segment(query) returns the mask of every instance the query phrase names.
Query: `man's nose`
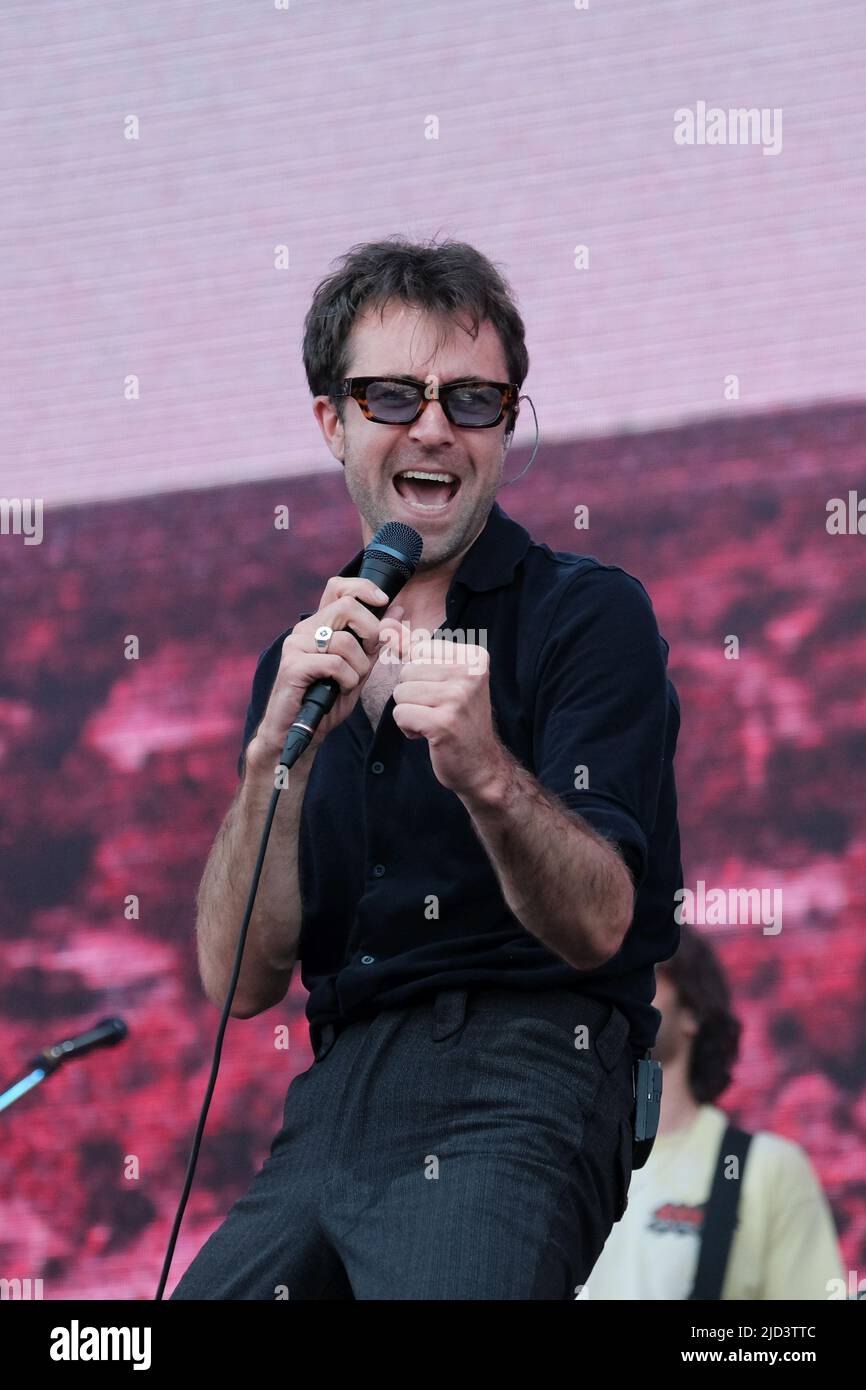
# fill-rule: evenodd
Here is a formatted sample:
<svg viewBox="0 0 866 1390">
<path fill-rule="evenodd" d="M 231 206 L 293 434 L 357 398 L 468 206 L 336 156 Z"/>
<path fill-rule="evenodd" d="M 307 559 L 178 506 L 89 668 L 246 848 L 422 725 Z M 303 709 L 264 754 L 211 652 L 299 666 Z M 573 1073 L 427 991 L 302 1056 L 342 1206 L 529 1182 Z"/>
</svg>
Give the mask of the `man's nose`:
<svg viewBox="0 0 866 1390">
<path fill-rule="evenodd" d="M 442 408 L 441 403 L 438 398 L 430 398 L 418 418 L 409 428 L 410 437 L 425 443 L 436 443 L 446 441 L 453 441 L 453 430 Z"/>
</svg>

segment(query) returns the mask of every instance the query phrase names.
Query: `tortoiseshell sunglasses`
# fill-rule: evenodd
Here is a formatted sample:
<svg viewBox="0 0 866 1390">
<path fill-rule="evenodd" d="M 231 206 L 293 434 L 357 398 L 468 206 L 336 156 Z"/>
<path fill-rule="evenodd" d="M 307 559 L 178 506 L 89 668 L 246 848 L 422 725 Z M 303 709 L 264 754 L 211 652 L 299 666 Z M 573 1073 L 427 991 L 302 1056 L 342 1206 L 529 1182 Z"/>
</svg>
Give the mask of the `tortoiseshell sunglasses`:
<svg viewBox="0 0 866 1390">
<path fill-rule="evenodd" d="M 360 376 L 333 383 L 330 393 L 333 397 L 350 396 L 358 402 L 366 418 L 377 423 L 400 424 L 414 423 L 431 399 L 437 399 L 449 421 L 458 428 L 489 428 L 498 424 L 507 410 L 513 407 L 515 419 L 519 409 L 516 405 L 519 389 L 515 384 L 486 381 L 470 377 L 439 385 L 431 396 L 427 396 L 427 383 L 410 377 L 398 376 L 382 377 Z"/>
</svg>

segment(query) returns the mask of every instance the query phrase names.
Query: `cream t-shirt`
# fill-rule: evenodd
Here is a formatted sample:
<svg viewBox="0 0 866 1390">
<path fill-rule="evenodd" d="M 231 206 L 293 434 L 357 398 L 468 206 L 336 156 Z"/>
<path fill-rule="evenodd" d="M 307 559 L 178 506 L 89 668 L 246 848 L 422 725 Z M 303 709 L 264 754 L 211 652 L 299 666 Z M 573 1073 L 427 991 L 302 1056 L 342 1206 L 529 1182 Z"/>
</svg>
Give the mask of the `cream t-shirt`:
<svg viewBox="0 0 866 1390">
<path fill-rule="evenodd" d="M 727 1115 L 714 1105 L 702 1105 L 693 1123 L 686 1129 L 658 1136 L 646 1165 L 633 1172 L 625 1215 L 613 1228 L 601 1254 L 578 1298 L 605 1300 L 687 1300 L 694 1282 L 704 1204 L 708 1199 Z M 736 1227 L 722 1291 L 722 1300 L 819 1300 L 829 1298 L 828 1280 L 845 1279 L 832 1214 L 809 1159 L 800 1145 L 774 1134 L 760 1131 L 753 1138 L 745 1161 Z"/>
</svg>

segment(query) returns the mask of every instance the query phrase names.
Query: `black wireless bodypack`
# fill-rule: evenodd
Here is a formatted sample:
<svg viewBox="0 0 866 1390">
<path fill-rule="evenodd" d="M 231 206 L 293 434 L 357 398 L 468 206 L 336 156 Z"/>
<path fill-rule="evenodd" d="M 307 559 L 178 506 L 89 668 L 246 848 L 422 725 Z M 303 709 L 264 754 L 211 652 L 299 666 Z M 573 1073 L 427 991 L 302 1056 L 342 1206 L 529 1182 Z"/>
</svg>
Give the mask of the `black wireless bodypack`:
<svg viewBox="0 0 866 1390">
<path fill-rule="evenodd" d="M 635 1101 L 633 1116 L 633 1170 L 644 1166 L 651 1152 L 658 1130 L 662 1089 L 662 1069 L 660 1064 L 650 1058 L 648 1051 L 645 1056 L 636 1060 L 633 1073 Z"/>
</svg>

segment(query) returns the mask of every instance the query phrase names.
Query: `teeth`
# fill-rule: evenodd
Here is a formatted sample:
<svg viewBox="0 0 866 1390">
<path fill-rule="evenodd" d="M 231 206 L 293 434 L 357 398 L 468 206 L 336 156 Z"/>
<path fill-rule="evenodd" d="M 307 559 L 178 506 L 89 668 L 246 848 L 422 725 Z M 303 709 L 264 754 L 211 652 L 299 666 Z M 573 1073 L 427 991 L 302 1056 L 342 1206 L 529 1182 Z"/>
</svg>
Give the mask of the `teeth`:
<svg viewBox="0 0 866 1390">
<path fill-rule="evenodd" d="M 397 478 L 414 478 L 435 481 L 450 484 L 457 481 L 456 476 L 446 472 L 435 472 L 423 470 L 404 470 L 395 475 L 395 484 Z M 416 510 L 435 511 L 445 509 L 451 502 L 450 496 L 446 501 L 439 504 L 416 502 L 403 498 L 404 503 Z"/>
<path fill-rule="evenodd" d="M 418 470 L 405 470 L 395 476 L 401 477 L 414 478 L 438 481 L 449 483 L 455 480 L 454 476 L 449 473 L 437 473 Z"/>
</svg>

